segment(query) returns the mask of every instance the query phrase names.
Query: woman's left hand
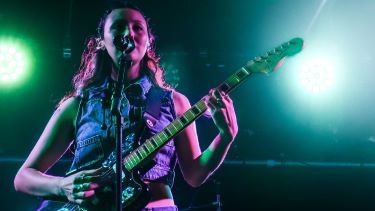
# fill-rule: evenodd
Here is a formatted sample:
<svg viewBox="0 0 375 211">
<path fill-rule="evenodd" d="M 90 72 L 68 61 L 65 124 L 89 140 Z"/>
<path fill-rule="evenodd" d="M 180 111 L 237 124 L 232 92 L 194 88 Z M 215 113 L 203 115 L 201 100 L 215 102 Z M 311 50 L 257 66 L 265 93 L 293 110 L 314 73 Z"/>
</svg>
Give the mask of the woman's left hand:
<svg viewBox="0 0 375 211">
<path fill-rule="evenodd" d="M 205 96 L 204 99 L 211 113 L 213 120 L 219 131 L 222 137 L 229 141 L 233 141 L 238 132 L 238 126 L 235 112 L 232 100 L 231 101 L 230 97 L 223 92 L 221 92 L 216 89 L 211 89 L 208 95 Z"/>
</svg>

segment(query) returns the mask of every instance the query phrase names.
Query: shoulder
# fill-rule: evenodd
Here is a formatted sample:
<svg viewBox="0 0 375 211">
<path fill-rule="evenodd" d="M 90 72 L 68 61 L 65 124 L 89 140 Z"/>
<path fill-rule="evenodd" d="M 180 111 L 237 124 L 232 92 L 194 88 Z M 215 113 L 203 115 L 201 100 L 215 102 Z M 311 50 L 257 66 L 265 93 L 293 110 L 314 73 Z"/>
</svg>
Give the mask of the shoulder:
<svg viewBox="0 0 375 211">
<path fill-rule="evenodd" d="M 189 99 L 184 95 L 182 93 L 178 92 L 175 90 L 173 90 L 172 93 L 172 95 L 176 112 L 177 116 L 178 116 L 182 115 L 185 111 L 189 109 L 191 106 Z"/>
<path fill-rule="evenodd" d="M 54 113 L 55 118 L 58 118 L 62 120 L 63 121 L 69 121 L 75 119 L 75 117 L 77 113 L 80 101 L 80 98 L 78 97 L 70 97 L 66 99 L 65 99 L 59 104 Z"/>
<path fill-rule="evenodd" d="M 79 102 L 80 102 L 80 98 L 78 97 L 72 96 L 74 97 L 70 97 L 66 99 L 65 99 L 58 105 L 57 110 L 71 110 L 77 108 L 78 108 Z"/>
</svg>

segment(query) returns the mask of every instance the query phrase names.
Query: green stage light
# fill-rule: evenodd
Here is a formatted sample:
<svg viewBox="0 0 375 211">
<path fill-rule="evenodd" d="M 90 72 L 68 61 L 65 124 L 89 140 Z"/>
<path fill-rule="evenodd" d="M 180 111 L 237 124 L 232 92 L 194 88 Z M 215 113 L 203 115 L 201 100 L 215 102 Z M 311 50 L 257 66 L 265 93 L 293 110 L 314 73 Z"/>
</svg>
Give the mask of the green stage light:
<svg viewBox="0 0 375 211">
<path fill-rule="evenodd" d="M 20 81 L 24 77 L 26 72 L 27 60 L 25 49 L 19 44 L 17 42 L 3 41 L 0 40 L 0 84 L 13 84 Z"/>
</svg>

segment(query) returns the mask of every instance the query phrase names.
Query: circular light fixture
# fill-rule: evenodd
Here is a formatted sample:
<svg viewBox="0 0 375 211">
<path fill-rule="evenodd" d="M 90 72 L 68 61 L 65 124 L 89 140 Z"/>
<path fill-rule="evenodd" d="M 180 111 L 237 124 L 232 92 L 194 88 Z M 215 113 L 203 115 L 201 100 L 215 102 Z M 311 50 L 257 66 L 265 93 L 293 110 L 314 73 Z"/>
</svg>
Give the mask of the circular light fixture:
<svg viewBox="0 0 375 211">
<path fill-rule="evenodd" d="M 10 42 L 2 41 L 0 39 L 0 83 L 5 84 L 11 84 L 15 82 L 20 80 L 25 73 L 26 67 L 26 56 L 24 50 L 19 44 Z"/>
<path fill-rule="evenodd" d="M 331 85 L 333 81 L 333 73 L 332 66 L 329 62 L 322 60 L 315 60 L 306 64 L 301 71 L 299 75 L 299 78 L 302 85 L 305 89 L 309 91 L 314 93 L 318 93 L 327 90 Z"/>
</svg>

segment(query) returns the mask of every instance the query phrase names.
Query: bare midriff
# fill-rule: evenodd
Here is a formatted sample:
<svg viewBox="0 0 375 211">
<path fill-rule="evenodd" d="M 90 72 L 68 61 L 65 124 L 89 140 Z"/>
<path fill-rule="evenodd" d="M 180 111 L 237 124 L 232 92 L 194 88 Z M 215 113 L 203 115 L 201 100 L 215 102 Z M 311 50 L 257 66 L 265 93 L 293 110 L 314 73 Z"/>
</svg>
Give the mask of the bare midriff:
<svg viewBox="0 0 375 211">
<path fill-rule="evenodd" d="M 171 190 L 171 188 L 167 185 L 163 183 L 152 181 L 143 181 L 148 185 L 149 189 L 149 192 L 151 196 L 150 202 L 146 205 L 146 208 L 162 207 L 171 206 L 175 206 L 174 202 L 173 197 Z"/>
</svg>

